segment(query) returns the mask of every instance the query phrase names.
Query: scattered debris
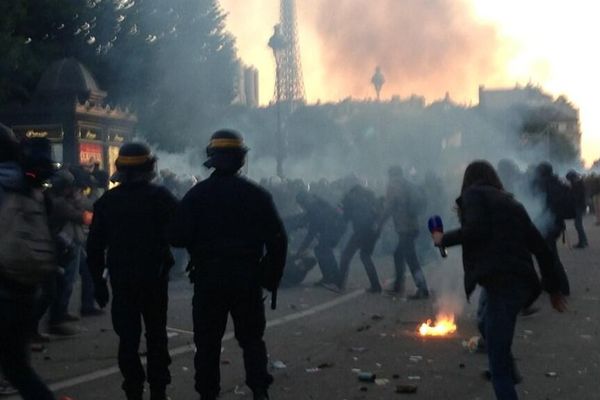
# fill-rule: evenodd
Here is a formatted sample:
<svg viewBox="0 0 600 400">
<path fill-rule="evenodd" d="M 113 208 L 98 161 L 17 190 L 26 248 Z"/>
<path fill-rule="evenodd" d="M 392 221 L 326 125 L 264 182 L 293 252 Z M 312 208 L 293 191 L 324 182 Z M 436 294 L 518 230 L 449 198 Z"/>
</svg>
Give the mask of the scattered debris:
<svg viewBox="0 0 600 400">
<path fill-rule="evenodd" d="M 334 363 L 326 362 L 320 364 L 316 367 L 319 369 L 325 369 L 330 368 L 334 366 Z"/>
<path fill-rule="evenodd" d="M 389 379 L 381 378 L 379 379 L 375 379 L 375 384 L 379 386 L 384 386 L 388 384 L 389 383 Z"/>
<path fill-rule="evenodd" d="M 376 376 L 374 373 L 370 372 L 360 372 L 358 375 L 358 377 L 359 381 L 366 382 L 371 382 L 371 383 L 375 382 L 376 378 Z"/>
<path fill-rule="evenodd" d="M 283 362 L 279 360 L 276 360 L 271 363 L 272 368 L 275 369 L 286 369 L 287 367 L 287 365 Z"/>
<path fill-rule="evenodd" d="M 462 344 L 463 348 L 467 349 L 470 353 L 475 353 L 479 347 L 479 345 L 481 338 L 478 336 L 473 336 L 467 341 L 463 341 Z"/>
<path fill-rule="evenodd" d="M 418 387 L 416 385 L 412 385 L 409 384 L 405 385 L 400 385 L 396 386 L 396 393 L 405 394 L 413 394 L 417 392 Z"/>
<path fill-rule="evenodd" d="M 555 372 L 546 372 L 545 375 L 546 377 L 555 378 L 559 375 Z"/>
<path fill-rule="evenodd" d="M 348 350 L 351 352 L 356 353 L 362 353 L 368 350 L 367 349 L 366 347 L 352 347 Z"/>
</svg>

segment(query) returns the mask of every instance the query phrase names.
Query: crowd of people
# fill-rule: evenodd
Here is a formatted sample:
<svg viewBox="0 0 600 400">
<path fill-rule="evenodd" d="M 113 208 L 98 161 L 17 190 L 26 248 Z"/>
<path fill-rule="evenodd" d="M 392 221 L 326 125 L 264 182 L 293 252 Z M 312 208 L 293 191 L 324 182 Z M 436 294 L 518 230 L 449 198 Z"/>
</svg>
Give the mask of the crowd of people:
<svg viewBox="0 0 600 400">
<path fill-rule="evenodd" d="M 45 400 L 55 398 L 28 364 L 28 341 L 47 342 L 49 335 L 72 335 L 78 332 L 70 323 L 102 314 L 112 295 L 112 320 L 119 339 L 118 363 L 124 379 L 122 387 L 128 399 L 141 400 L 147 380 L 152 400 L 164 400 L 170 379 L 166 328 L 169 275 L 186 270 L 194 286 L 193 304 L 196 378 L 196 389 L 203 400 L 216 399 L 220 392 L 219 355 L 228 314 L 234 319 L 236 337 L 243 350 L 248 384 L 257 400 L 268 399 L 268 389 L 273 380 L 267 369 L 267 354 L 263 337 L 265 322 L 262 288 L 271 292 L 275 306 L 277 289 L 300 285 L 316 265 L 322 275 L 316 285 L 339 293 L 346 289 L 352 258 L 358 253 L 370 285 L 367 292 L 376 294 L 385 291 L 396 296 L 406 295 L 405 274 L 407 265 L 417 291 L 405 297 L 412 300 L 429 299 L 430 291 L 423 269 L 423 260 L 435 256 L 436 248 L 462 245 L 467 296 L 480 284 L 484 289 L 479 306 L 479 326 L 489 354 L 491 379 L 498 399 L 517 399 L 514 384 L 518 379 L 510 348 L 517 314 L 531 309 L 542 288 L 550 292 L 553 306 L 561 312 L 570 293 L 568 276 L 558 254 L 557 243 L 564 236 L 566 220 L 573 220 L 579 239 L 573 248 L 584 249 L 589 245 L 581 219 L 591 209 L 600 225 L 600 176 L 569 171 L 564 180 L 558 177 L 549 163 L 541 163 L 522 172 L 514 162 L 502 159 L 496 167 L 481 160 L 467 166 L 455 211 L 441 179 L 432 172 L 417 180 L 397 165 L 389 167 L 386 185 L 350 176 L 333 182 L 271 179 L 255 184 L 240 175 L 247 150 L 239 133 L 225 130 L 214 134 L 207 149 L 206 167 L 214 171 L 210 177 L 199 182 L 195 177 L 180 178 L 168 169 L 155 173 L 157 160 L 146 145 L 134 142 L 123 145 L 116 162 L 117 173 L 110 177 L 96 166 L 55 166 L 49 143 L 43 139 L 26 139 L 19 144 L 10 129 L 0 125 L 0 221 L 10 226 L 0 239 L 13 240 L 28 251 L 0 248 L 0 360 L 3 376 L 27 399 Z M 393 258 L 395 279 L 387 288 L 381 281 L 372 255 L 378 251 Z M 426 217 L 435 214 L 461 228 L 445 233 L 424 234 Z M 20 238 L 16 232 L 28 219 L 17 220 L 29 210 L 37 224 L 30 223 L 39 243 L 51 243 L 51 249 L 32 246 L 33 240 Z M 74 288 L 78 275 L 81 281 L 80 317 L 70 312 Z M 138 354 L 144 320 L 149 363 L 145 372 Z M 38 265 L 26 280 L 16 273 L 13 265 Z M 533 267 L 531 253 L 537 257 L 543 279 L 543 287 Z M 12 203 L 19 212 L 6 211 Z"/>
</svg>

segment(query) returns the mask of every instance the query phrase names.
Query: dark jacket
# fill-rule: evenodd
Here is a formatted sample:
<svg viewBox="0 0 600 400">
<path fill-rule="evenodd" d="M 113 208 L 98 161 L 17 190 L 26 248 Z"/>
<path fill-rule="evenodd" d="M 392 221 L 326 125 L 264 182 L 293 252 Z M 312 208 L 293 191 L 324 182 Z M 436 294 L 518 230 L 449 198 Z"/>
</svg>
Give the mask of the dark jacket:
<svg viewBox="0 0 600 400">
<path fill-rule="evenodd" d="M 387 190 L 383 214 L 383 223 L 391 216 L 393 219 L 396 232 L 400 235 L 416 236 L 419 232 L 419 215 L 425 211 L 426 207 L 426 200 L 420 188 L 403 178 L 390 179 Z"/>
<path fill-rule="evenodd" d="M 323 199 L 313 194 L 313 199 L 305 207 L 304 211 L 298 218 L 296 228 L 306 227 L 307 233 L 299 249 L 307 249 L 316 237 L 321 245 L 335 247 L 343 235 L 346 229 L 346 223 L 341 210 L 333 206 Z"/>
<path fill-rule="evenodd" d="M 465 288 L 468 298 L 478 284 L 484 287 L 508 286 L 516 280 L 526 283 L 531 289 L 531 303 L 539 296 L 541 289 L 539 279 L 534 267 L 531 254 L 536 255 L 546 291 L 553 292 L 558 291 L 558 278 L 553 267 L 553 257 L 542 236 L 532 222 L 523 206 L 508 193 L 486 185 L 475 185 L 465 191 L 457 201 L 460 214 L 461 228 L 444 234 L 442 245 L 446 247 L 462 244 Z"/>
<path fill-rule="evenodd" d="M 342 206 L 344 218 L 351 223 L 355 232 L 364 233 L 368 233 L 375 232 L 377 228 L 377 224 L 382 210 L 381 204 L 372 191 L 361 187 L 355 187 L 345 195 L 341 202 Z"/>
<path fill-rule="evenodd" d="M 259 262 L 264 255 L 268 258 L 271 270 L 269 274 L 278 283 L 284 268 L 287 249 L 287 236 L 270 194 L 259 186 L 240 176 L 215 172 L 209 178 L 196 184 L 183 198 L 178 208 L 169 233 L 170 243 L 176 247 L 185 247 L 189 252 L 197 273 L 244 280 L 254 283 L 261 283 L 261 275 L 258 270 Z"/>
<path fill-rule="evenodd" d="M 572 194 L 576 209 L 579 210 L 585 210 L 586 206 L 586 190 L 584 182 L 582 178 L 578 178 L 570 181 Z"/>
<path fill-rule="evenodd" d="M 160 279 L 167 279 L 169 269 L 174 264 L 167 238 L 167 227 L 171 220 L 178 202 L 165 188 L 145 182 L 133 182 L 122 184 L 104 194 L 94 205 L 94 214 L 87 243 L 88 263 L 95 280 L 100 280 L 105 264 L 108 268 L 112 284 L 153 283 Z"/>
<path fill-rule="evenodd" d="M 556 175 L 550 175 L 546 176 L 539 176 L 534 179 L 534 190 L 543 196 L 544 202 L 544 209 L 541 215 L 535 216 L 536 224 L 546 239 L 555 240 L 559 237 L 566 227 L 564 219 L 561 215 L 565 214 L 564 208 L 572 202 L 564 201 L 565 193 L 569 193 L 569 189 L 567 185 L 561 181 Z"/>
<path fill-rule="evenodd" d="M 22 192 L 27 190 L 25 181 L 22 170 L 18 164 L 13 162 L 2 162 L 0 165 L 0 208 L 1 208 L 7 192 Z M 34 296 L 36 288 L 27 287 L 8 280 L 0 276 L 0 300 L 31 302 Z"/>
</svg>

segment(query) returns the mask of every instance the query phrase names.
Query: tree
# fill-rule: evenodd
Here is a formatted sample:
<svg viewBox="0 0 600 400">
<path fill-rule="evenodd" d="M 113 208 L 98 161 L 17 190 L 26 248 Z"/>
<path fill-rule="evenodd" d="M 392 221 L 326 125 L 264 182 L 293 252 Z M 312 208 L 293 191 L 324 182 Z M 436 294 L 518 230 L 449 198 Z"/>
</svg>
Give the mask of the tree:
<svg viewBox="0 0 600 400">
<path fill-rule="evenodd" d="M 182 149 L 202 131 L 201 139 L 207 137 L 219 117 L 234 98 L 234 85 L 236 71 L 234 39 L 225 31 L 225 15 L 216 0 L 37 0 L 3 0 L 0 5 L 0 103 L 29 100 L 44 69 L 52 62 L 63 57 L 75 57 L 89 68 L 97 79 L 100 87 L 108 92 L 110 103 L 132 106 L 139 116 L 139 131 L 164 148 L 171 150 Z"/>
<path fill-rule="evenodd" d="M 25 102 L 29 100 L 42 73 L 49 63 L 57 59 L 76 52 L 86 45 L 84 35 L 77 35 L 73 34 L 84 24 L 82 20 L 87 10 L 86 2 L 82 0 L 40 0 L 35 2 L 24 0 L 3 0 L 0 5 L 0 104 L 12 101 Z"/>
<path fill-rule="evenodd" d="M 231 104 L 234 97 L 235 57 L 234 39 L 225 31 L 225 17 L 216 0 L 140 0 L 136 1 L 123 0 L 115 6 L 110 3 L 98 3 L 96 13 L 98 22 L 92 33 L 98 42 L 97 57 L 93 69 L 101 84 L 109 93 L 110 101 L 131 104 L 137 112 L 140 120 L 139 130 L 152 141 L 169 150 L 180 150 L 197 137 L 199 132 L 207 132 L 223 109 Z"/>
</svg>

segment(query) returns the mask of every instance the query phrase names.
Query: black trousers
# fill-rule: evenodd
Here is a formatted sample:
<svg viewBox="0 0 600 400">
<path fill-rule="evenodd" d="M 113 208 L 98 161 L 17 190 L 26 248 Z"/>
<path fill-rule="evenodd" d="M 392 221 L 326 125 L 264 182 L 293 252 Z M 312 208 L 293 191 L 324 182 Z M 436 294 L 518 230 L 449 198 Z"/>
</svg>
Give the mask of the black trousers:
<svg viewBox="0 0 600 400">
<path fill-rule="evenodd" d="M 0 369 L 10 383 L 18 389 L 20 394 L 24 400 L 54 400 L 54 396 L 31 367 L 29 357 L 29 339 L 32 332 L 32 323 L 34 319 L 32 310 L 33 300 L 33 295 L 30 302 L 19 302 L 0 299 Z"/>
<path fill-rule="evenodd" d="M 57 277 L 58 273 L 54 274 L 51 274 L 41 283 L 38 295 L 36 298 L 33 309 L 33 324 L 32 333 L 39 333 L 39 324 L 42 319 L 50 307 L 56 299 L 57 295 Z"/>
<path fill-rule="evenodd" d="M 338 284 L 340 280 L 340 274 L 337 261 L 335 257 L 334 250 L 339 241 L 339 237 L 332 235 L 326 235 L 324 234 L 319 237 L 318 242 L 314 249 L 315 256 L 317 259 L 323 278 L 323 282 Z"/>
<path fill-rule="evenodd" d="M 259 285 L 248 280 L 228 277 L 220 277 L 202 278 L 196 278 L 194 290 L 193 307 L 194 339 L 196 347 L 195 364 L 195 388 L 201 396 L 208 398 L 216 397 L 220 391 L 220 365 L 221 343 L 226 327 L 229 313 L 233 319 L 235 336 L 243 352 L 244 363 L 246 374 L 246 384 L 254 392 L 268 389 L 274 378 L 267 372 L 267 352 L 263 337 L 266 324 L 262 290 Z"/>
<path fill-rule="evenodd" d="M 112 318 L 114 329 L 120 339 L 118 353 L 118 364 L 124 379 L 122 387 L 125 392 L 134 396 L 143 391 L 143 387 L 146 377 L 139 355 L 139 351 L 142 329 L 142 318 L 144 322 L 147 352 L 147 379 L 150 385 L 151 389 L 162 390 L 172 381 L 168 367 L 171 361 L 168 349 L 168 342 L 166 329 L 168 301 L 168 282 L 165 278 L 153 283 L 113 284 Z"/>
<path fill-rule="evenodd" d="M 377 239 L 377 233 L 368 231 L 360 232 L 354 231 L 341 254 L 340 263 L 340 287 L 345 287 L 348 276 L 350 263 L 356 252 L 360 250 L 360 257 L 371 285 L 371 289 L 380 290 L 381 287 L 376 269 L 372 259 L 372 256 Z"/>
<path fill-rule="evenodd" d="M 560 288 L 561 293 L 566 296 L 570 295 L 570 285 L 566 271 L 558 253 L 557 242 L 560 238 L 562 232 L 550 232 L 546 237 L 546 242 L 551 251 L 553 255 L 554 261 L 554 267 L 557 274 L 559 278 Z"/>
<path fill-rule="evenodd" d="M 576 212 L 574 220 L 574 225 L 577 232 L 578 238 L 578 244 L 586 246 L 588 245 L 588 241 L 583 224 L 583 218 L 585 215 L 585 207 L 576 207 Z"/>
</svg>

